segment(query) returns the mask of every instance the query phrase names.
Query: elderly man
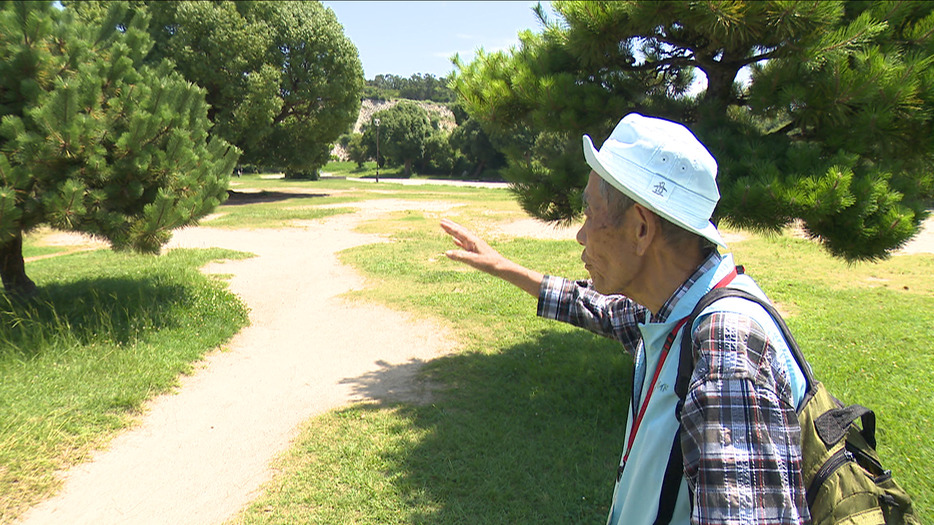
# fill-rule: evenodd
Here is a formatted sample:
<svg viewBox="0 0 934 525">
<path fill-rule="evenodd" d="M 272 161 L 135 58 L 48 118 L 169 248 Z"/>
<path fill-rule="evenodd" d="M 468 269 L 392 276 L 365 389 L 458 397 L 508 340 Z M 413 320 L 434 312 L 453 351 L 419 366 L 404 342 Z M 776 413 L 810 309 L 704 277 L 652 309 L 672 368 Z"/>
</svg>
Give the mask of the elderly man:
<svg viewBox="0 0 934 525">
<path fill-rule="evenodd" d="M 577 235 L 591 280 L 576 282 L 542 274 L 509 261 L 468 230 L 446 219 L 440 224 L 460 249 L 446 252 L 446 256 L 506 280 L 538 298 L 538 315 L 577 325 L 621 342 L 634 359 L 633 389 L 620 464 L 608 519 L 609 524 L 695 523 L 784 524 L 809 522 L 800 464 L 800 430 L 795 411 L 804 396 L 805 381 L 776 325 L 762 307 L 744 299 L 729 298 L 718 301 L 699 316 L 691 330 L 696 358 L 689 391 L 677 418 L 679 400 L 674 391 L 682 325 L 705 292 L 727 285 L 765 296 L 750 277 L 737 272 L 730 255 L 720 256 L 716 247 L 726 245 L 710 219 L 719 199 L 714 158 L 687 128 L 670 121 L 629 113 L 597 151 L 588 135 L 583 137 L 585 159 L 592 169 L 584 193 L 585 221 Z M 675 462 L 674 493 L 664 479 L 669 461 L 682 463 L 684 475 L 678 479 Z M 683 460 L 676 454 L 679 441 Z"/>
</svg>

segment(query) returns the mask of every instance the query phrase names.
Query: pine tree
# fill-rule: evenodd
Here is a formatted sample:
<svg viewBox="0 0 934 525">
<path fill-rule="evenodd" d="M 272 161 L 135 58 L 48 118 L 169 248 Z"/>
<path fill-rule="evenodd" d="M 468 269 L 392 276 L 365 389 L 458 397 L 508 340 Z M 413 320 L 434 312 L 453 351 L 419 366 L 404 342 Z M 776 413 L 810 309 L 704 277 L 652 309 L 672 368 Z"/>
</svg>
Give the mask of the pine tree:
<svg viewBox="0 0 934 525">
<path fill-rule="evenodd" d="M 739 1 L 684 2 L 623 1 L 615 2 L 566 1 L 553 4 L 559 20 L 552 21 L 538 8 L 543 31 L 521 33 L 521 46 L 509 52 L 481 53 L 469 64 L 458 61 L 454 89 L 510 159 L 505 172 L 525 209 L 542 219 L 567 220 L 580 213 L 579 195 L 589 170 L 581 160 L 581 134 L 589 134 L 599 143 L 623 115 L 632 111 L 679 121 L 690 127 L 718 159 L 721 200 L 714 219 L 757 229 L 778 230 L 796 218 L 834 254 L 851 259 L 879 259 L 905 243 L 918 231 L 934 193 L 932 128 L 934 103 L 934 6 L 931 2 Z M 699 94 L 690 90 L 695 73 L 702 73 L 708 84 Z M 752 74 L 748 82 L 739 81 L 744 70 Z"/>
<path fill-rule="evenodd" d="M 221 139 L 208 140 L 209 124 L 203 90 L 185 81 L 167 61 L 145 66 L 143 60 L 152 45 L 147 30 L 148 17 L 139 12 L 127 25 L 116 21 L 126 20 L 126 5 L 114 2 L 101 24 L 86 24 L 48 2 L 8 2 L 0 4 L 0 273 L 6 291 L 30 295 L 36 287 L 26 274 L 22 253 L 22 234 L 44 224 L 60 230 L 83 232 L 109 240 L 114 249 L 156 253 L 170 237 L 172 229 L 192 224 L 215 208 L 226 196 L 227 181 L 240 153 Z"/>
</svg>

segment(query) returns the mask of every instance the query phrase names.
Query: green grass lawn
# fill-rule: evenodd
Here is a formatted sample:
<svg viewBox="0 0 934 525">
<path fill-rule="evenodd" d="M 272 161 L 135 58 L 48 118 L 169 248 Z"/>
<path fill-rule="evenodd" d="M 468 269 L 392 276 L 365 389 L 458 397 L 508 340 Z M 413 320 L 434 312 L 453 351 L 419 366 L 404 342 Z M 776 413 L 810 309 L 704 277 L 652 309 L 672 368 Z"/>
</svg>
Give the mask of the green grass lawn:
<svg viewBox="0 0 934 525">
<path fill-rule="evenodd" d="M 326 176 L 339 177 L 368 178 L 376 178 L 376 163 L 373 161 L 365 162 L 363 167 L 358 167 L 356 163 L 348 161 L 329 162 L 322 171 Z M 379 171 L 380 179 L 405 178 L 404 167 L 381 167 Z"/>
<path fill-rule="evenodd" d="M 392 234 L 393 243 L 357 247 L 343 253 L 343 260 L 368 275 L 371 287 L 352 296 L 436 319 L 454 332 L 464 346 L 458 353 L 429 362 L 421 378 L 435 390 L 424 404 L 367 403 L 351 406 L 308 421 L 295 445 L 276 465 L 278 475 L 234 523 L 593 523 L 605 520 L 625 422 L 631 362 L 615 344 L 582 331 L 534 318 L 535 300 L 506 284 L 447 260 L 441 253 L 452 245 L 437 227 L 437 218 L 408 214 L 365 225 L 364 229 Z M 789 315 L 788 321 L 818 375 L 839 398 L 871 406 L 878 412 L 880 452 L 900 483 L 912 493 L 923 518 L 934 516 L 934 450 L 928 443 L 934 429 L 934 409 L 924 395 L 930 391 L 931 323 L 934 313 L 934 255 L 899 256 L 878 264 L 848 264 L 830 257 L 812 243 L 789 236 L 750 236 L 732 247 L 735 256 Z M 581 278 L 580 247 L 572 241 L 502 239 L 494 245 L 512 258 L 548 273 Z M 472 203 L 456 220 L 482 229 L 514 217 L 504 206 L 499 216 L 484 214 L 481 204 Z"/>
<path fill-rule="evenodd" d="M 38 297 L 28 302 L 13 301 L 0 293 L 0 485 L 0 524 L 10 521 L 27 506 L 55 490 L 60 483 L 55 471 L 86 459 L 89 452 L 132 423 L 144 401 L 171 388 L 194 361 L 226 341 L 247 323 L 246 309 L 221 280 L 202 275 L 197 269 L 212 260 L 245 257 L 236 252 L 213 250 L 174 250 L 161 257 L 121 254 L 103 250 L 70 254 L 28 263 L 27 272 L 40 286 Z"/>
<path fill-rule="evenodd" d="M 31 246 L 27 245 L 23 247 L 23 257 L 29 259 L 27 258 L 46 256 L 63 252 L 67 250 L 67 248 L 58 246 Z"/>
</svg>

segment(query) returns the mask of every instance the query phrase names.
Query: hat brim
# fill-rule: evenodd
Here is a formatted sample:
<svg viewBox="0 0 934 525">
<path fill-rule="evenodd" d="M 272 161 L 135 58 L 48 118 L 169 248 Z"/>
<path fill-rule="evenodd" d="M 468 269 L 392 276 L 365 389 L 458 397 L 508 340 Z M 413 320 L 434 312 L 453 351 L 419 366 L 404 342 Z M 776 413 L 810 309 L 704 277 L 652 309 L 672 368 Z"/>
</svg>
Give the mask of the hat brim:
<svg viewBox="0 0 934 525">
<path fill-rule="evenodd" d="M 583 147 L 585 159 L 588 164 L 598 175 L 627 196 L 667 220 L 687 230 L 703 237 L 723 248 L 728 248 L 714 224 L 708 220 L 705 226 L 699 228 L 686 223 L 655 206 L 636 191 L 622 183 L 617 177 L 613 176 L 600 157 L 599 152 L 594 146 L 592 140 L 588 135 L 583 135 Z"/>
</svg>

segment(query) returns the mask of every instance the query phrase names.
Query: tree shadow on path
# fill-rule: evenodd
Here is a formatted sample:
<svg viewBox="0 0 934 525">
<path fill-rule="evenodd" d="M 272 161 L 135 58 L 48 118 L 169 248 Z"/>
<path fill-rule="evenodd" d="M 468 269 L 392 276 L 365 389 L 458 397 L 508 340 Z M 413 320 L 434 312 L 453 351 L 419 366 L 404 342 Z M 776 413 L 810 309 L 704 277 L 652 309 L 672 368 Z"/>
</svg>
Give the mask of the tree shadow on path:
<svg viewBox="0 0 934 525">
<path fill-rule="evenodd" d="M 419 373 L 427 362 L 421 359 L 413 358 L 407 362 L 398 364 L 389 363 L 383 360 L 376 361 L 379 369 L 368 372 L 356 378 L 343 379 L 340 384 L 351 385 L 351 396 L 357 400 L 377 402 L 385 406 L 400 403 L 409 403 L 417 405 L 427 405 L 433 400 L 432 392 L 437 386 Z"/>
</svg>

